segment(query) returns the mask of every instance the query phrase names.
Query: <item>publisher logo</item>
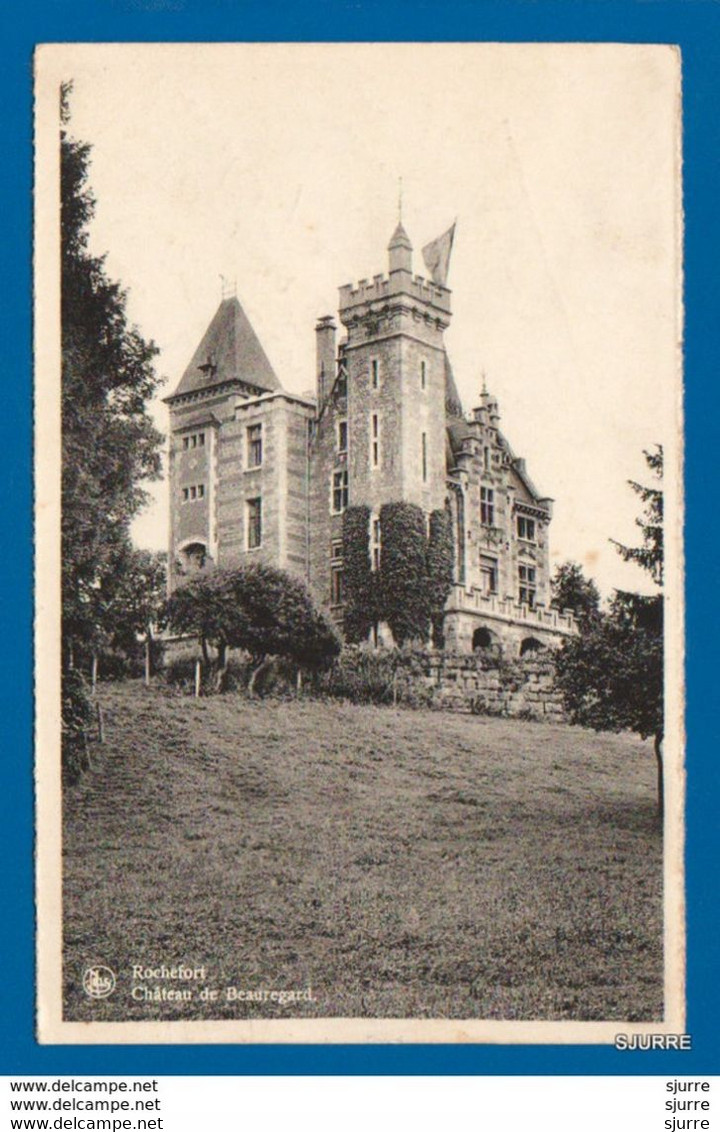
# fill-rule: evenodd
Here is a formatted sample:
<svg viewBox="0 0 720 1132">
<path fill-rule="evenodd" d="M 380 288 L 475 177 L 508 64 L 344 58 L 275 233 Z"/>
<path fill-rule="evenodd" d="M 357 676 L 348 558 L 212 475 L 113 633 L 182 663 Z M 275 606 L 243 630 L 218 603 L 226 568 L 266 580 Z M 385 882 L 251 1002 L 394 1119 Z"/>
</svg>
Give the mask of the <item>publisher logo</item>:
<svg viewBox="0 0 720 1132">
<path fill-rule="evenodd" d="M 114 972 L 106 966 L 99 965 L 86 968 L 83 974 L 82 985 L 87 996 L 97 999 L 108 997 L 115 990 L 116 980 Z"/>
</svg>

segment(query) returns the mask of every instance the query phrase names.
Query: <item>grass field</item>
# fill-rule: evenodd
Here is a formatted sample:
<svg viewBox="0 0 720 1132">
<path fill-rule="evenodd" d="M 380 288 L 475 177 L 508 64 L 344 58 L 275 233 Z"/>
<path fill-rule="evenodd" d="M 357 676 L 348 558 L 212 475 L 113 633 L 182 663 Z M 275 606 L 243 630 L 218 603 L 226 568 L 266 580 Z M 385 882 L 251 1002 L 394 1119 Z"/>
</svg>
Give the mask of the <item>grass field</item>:
<svg viewBox="0 0 720 1132">
<path fill-rule="evenodd" d="M 100 687 L 107 741 L 95 750 L 93 771 L 64 795 L 65 1018 L 81 1020 L 344 1016 L 516 1019 L 656 1019 L 662 1016 L 661 844 L 654 799 L 655 764 L 649 744 L 629 736 L 597 735 L 576 728 L 467 716 L 317 702 L 249 702 L 233 695 L 195 700 L 128 683 Z M 204 986 L 312 990 L 313 1001 L 283 1005 L 273 1002 L 160 1002 L 132 999 L 132 987 L 190 985 L 132 978 L 132 966 L 181 963 L 208 968 Z M 92 963 L 108 964 L 117 973 L 118 987 L 110 998 L 92 1001 L 81 990 L 82 971 Z"/>
</svg>

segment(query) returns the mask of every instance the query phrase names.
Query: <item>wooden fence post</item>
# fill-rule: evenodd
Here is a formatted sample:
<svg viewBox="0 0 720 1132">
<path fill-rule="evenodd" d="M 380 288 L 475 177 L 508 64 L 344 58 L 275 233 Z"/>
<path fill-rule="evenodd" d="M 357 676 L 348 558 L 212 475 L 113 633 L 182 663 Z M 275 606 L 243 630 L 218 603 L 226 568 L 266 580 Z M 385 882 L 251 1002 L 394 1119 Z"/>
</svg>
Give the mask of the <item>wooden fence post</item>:
<svg viewBox="0 0 720 1132">
<path fill-rule="evenodd" d="M 104 742 L 104 722 L 102 709 L 100 703 L 96 702 L 96 710 L 98 733 L 98 742 L 103 745 Z"/>
<path fill-rule="evenodd" d="M 150 684 L 151 654 L 151 646 L 149 633 L 146 635 L 145 650 L 145 685 L 147 688 Z"/>
<path fill-rule="evenodd" d="M 97 653 L 93 653 L 92 659 L 91 680 L 91 688 L 93 696 L 96 692 L 98 671 L 98 658 Z"/>
<path fill-rule="evenodd" d="M 199 698 L 201 689 L 201 662 L 197 659 L 195 669 L 195 698 Z"/>
</svg>

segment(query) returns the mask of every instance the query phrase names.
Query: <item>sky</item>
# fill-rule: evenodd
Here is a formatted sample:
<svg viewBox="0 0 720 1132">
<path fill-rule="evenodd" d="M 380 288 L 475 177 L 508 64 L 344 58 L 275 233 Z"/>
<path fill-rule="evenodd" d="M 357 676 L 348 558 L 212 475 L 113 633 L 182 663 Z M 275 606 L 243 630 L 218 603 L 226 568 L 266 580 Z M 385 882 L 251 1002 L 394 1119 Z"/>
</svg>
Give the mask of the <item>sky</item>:
<svg viewBox="0 0 720 1132">
<path fill-rule="evenodd" d="M 38 58 L 38 115 L 56 115 L 58 81 L 72 78 L 72 134 L 92 145 L 91 186 L 98 200 L 90 246 L 107 257 L 107 271 L 128 289 L 128 317 L 159 346 L 158 371 L 167 379 L 160 396 L 172 393 L 221 299 L 221 275 L 235 281 L 238 295 L 284 387 L 299 394 L 314 387 L 316 319 L 337 309 L 337 287 L 387 270 L 387 244 L 398 218 L 398 182 L 402 178 L 403 222 L 414 246 L 414 271 L 425 274 L 420 248 L 458 219 L 449 277 L 454 314 L 445 339 L 466 411 L 476 405 L 483 378 L 500 403 L 501 428 L 541 492 L 556 500 L 550 533 L 551 565 L 578 560 L 606 595 L 614 587 L 651 591 L 649 580 L 634 564 L 624 564 L 608 540 L 637 543 L 639 502 L 626 480 L 648 478 L 642 451 L 662 442 L 666 450 L 666 492 L 674 515 L 679 514 L 677 469 L 681 455 L 680 311 L 679 62 L 673 48 L 642 45 L 281 45 L 87 45 L 44 46 Z M 151 484 L 151 503 L 132 528 L 139 546 L 166 548 L 167 484 Z M 161 431 L 167 432 L 167 410 L 158 399 L 151 409 Z"/>
</svg>

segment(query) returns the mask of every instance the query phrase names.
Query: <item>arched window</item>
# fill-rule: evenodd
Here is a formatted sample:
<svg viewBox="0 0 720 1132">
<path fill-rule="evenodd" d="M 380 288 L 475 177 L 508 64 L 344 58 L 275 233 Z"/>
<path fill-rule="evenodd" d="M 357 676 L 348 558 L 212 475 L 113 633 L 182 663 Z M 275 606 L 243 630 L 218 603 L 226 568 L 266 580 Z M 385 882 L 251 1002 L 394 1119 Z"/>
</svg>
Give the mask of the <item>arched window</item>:
<svg viewBox="0 0 720 1132">
<path fill-rule="evenodd" d="M 520 650 L 520 656 L 522 657 L 528 654 L 531 654 L 541 650 L 544 648 L 543 644 L 538 639 L 531 637 L 527 637 L 522 640 Z"/>
<path fill-rule="evenodd" d="M 190 574 L 195 573 L 201 570 L 205 567 L 207 556 L 207 549 L 204 543 L 194 542 L 183 547 L 180 551 L 180 557 L 185 574 Z"/>
<path fill-rule="evenodd" d="M 480 648 L 487 648 L 493 644 L 493 635 L 486 627 L 480 627 L 473 632 L 472 645 L 473 651 Z"/>
</svg>

